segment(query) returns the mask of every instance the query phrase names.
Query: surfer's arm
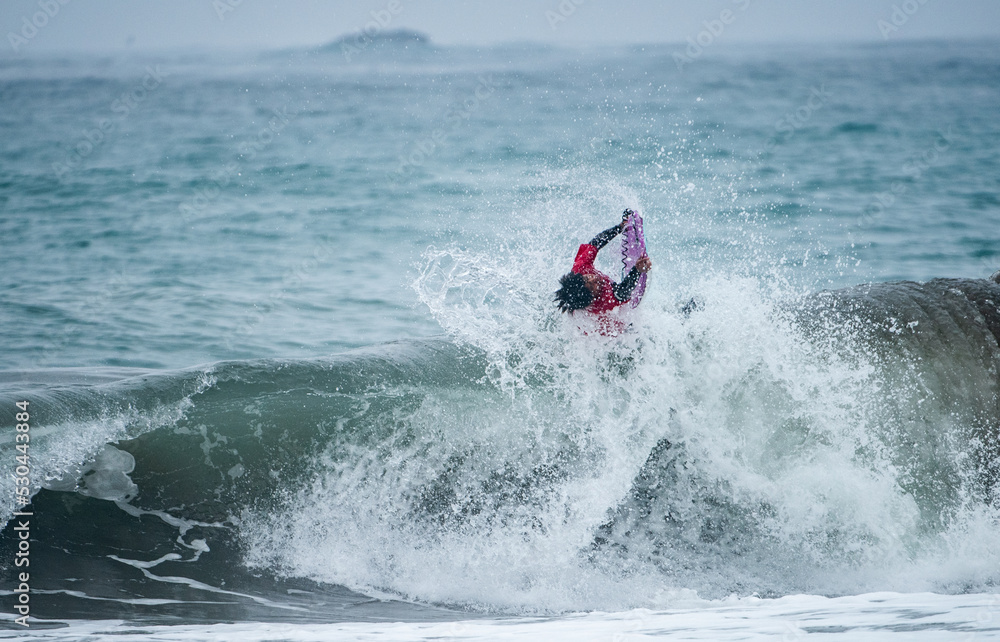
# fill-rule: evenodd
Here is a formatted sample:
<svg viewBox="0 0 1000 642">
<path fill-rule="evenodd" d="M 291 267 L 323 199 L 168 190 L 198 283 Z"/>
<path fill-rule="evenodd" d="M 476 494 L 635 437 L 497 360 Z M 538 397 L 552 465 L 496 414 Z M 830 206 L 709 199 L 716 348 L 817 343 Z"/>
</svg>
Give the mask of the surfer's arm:
<svg viewBox="0 0 1000 642">
<path fill-rule="evenodd" d="M 611 227 L 595 236 L 589 243 L 591 245 L 599 250 L 603 248 L 607 243 L 621 232 L 621 225 L 616 225 Z"/>
<path fill-rule="evenodd" d="M 633 266 L 626 277 L 620 283 L 613 285 L 613 293 L 615 298 L 620 302 L 624 302 L 629 300 L 641 274 L 637 267 Z"/>
<path fill-rule="evenodd" d="M 613 294 L 620 303 L 629 300 L 641 274 L 646 273 L 651 269 L 652 264 L 648 256 L 642 256 L 620 283 L 613 285 Z"/>
</svg>

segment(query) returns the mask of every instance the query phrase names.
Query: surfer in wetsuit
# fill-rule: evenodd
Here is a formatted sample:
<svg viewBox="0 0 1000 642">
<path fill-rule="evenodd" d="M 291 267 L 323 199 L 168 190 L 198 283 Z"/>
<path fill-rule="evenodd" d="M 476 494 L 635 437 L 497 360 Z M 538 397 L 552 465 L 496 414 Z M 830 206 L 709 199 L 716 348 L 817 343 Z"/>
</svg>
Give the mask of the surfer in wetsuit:
<svg viewBox="0 0 1000 642">
<path fill-rule="evenodd" d="M 596 315 L 601 315 L 610 311 L 628 301 L 637 283 L 640 274 L 648 272 L 651 268 L 651 261 L 647 255 L 642 257 L 620 283 L 616 284 L 606 275 L 596 269 L 594 262 L 599 250 L 622 231 L 632 211 L 626 208 L 620 224 L 612 227 L 595 236 L 590 242 L 579 247 L 571 272 L 560 278 L 560 288 L 555 294 L 555 301 L 562 312 L 572 312 L 578 310 L 584 310 Z"/>
</svg>

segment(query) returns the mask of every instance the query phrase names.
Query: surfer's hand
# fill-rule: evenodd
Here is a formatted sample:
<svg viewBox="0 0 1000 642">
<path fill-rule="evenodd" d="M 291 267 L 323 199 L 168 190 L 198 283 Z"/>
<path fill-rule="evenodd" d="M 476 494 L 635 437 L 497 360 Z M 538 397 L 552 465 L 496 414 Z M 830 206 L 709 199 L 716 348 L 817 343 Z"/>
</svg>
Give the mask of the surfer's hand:
<svg viewBox="0 0 1000 642">
<path fill-rule="evenodd" d="M 640 273 L 648 273 L 652 266 L 651 259 L 647 256 L 643 256 L 636 262 L 635 266 Z"/>
</svg>

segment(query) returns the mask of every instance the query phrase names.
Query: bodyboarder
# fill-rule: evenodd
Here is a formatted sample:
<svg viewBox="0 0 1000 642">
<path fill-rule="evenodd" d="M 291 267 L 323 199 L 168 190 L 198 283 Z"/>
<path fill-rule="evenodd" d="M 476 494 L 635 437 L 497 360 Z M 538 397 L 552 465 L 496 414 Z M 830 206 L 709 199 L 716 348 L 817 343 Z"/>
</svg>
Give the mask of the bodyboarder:
<svg viewBox="0 0 1000 642">
<path fill-rule="evenodd" d="M 646 273 L 651 269 L 651 260 L 645 254 L 640 258 L 621 282 L 616 284 L 606 275 L 595 268 L 594 262 L 599 251 L 623 230 L 633 212 L 627 208 L 623 214 L 621 223 L 606 230 L 597 235 L 588 243 L 580 245 L 571 271 L 560 278 L 560 288 L 555 294 L 555 301 L 561 311 L 574 313 L 580 311 L 595 316 L 600 334 L 617 334 L 622 323 L 613 323 L 607 318 L 607 314 L 619 306 L 629 301 L 641 274 Z"/>
</svg>

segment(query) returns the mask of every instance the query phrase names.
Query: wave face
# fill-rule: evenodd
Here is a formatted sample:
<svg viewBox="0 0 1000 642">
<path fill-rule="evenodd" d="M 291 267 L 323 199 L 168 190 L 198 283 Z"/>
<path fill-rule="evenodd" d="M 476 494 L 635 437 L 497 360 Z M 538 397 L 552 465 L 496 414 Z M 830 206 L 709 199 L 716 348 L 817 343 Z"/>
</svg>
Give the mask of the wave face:
<svg viewBox="0 0 1000 642">
<path fill-rule="evenodd" d="M 453 338 L 380 345 L 324 359 L 225 362 L 171 373 L 115 369 L 7 372 L 0 383 L 4 423 L 19 398 L 31 402 L 37 585 L 40 617 L 47 608 L 84 617 L 100 612 L 204 617 L 301 618 L 304 611 L 325 618 L 364 617 L 365 594 L 492 612 L 552 612 L 670 605 L 685 597 L 715 598 L 735 594 L 852 593 L 875 590 L 973 591 L 993 587 L 1000 578 L 1000 538 L 996 526 L 1000 286 L 983 280 L 879 284 L 777 302 L 753 279 L 706 277 L 687 312 L 645 303 L 632 318 L 634 332 L 618 339 L 581 335 L 568 319 L 551 315 L 518 289 L 498 304 L 468 287 L 466 257 L 446 252 L 431 259 L 416 289 Z M 520 334 L 506 333 L 500 316 L 522 314 Z M 7 524 L 0 561 L 13 560 L 12 523 Z M 13 498 L 13 481 L 3 478 L 3 498 Z M 12 444 L 3 444 L 2 458 L 13 461 Z"/>
</svg>

